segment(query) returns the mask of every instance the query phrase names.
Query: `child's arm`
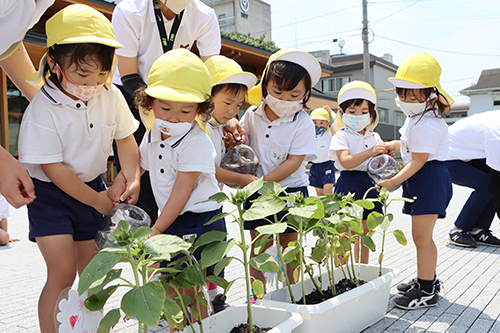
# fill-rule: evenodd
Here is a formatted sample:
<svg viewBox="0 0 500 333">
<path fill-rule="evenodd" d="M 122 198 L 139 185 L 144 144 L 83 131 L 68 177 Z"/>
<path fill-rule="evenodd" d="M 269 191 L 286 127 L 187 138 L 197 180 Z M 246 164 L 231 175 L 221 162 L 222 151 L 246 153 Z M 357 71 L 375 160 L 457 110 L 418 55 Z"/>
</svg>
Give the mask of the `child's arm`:
<svg viewBox="0 0 500 333">
<path fill-rule="evenodd" d="M 389 150 L 394 151 L 400 151 L 400 140 L 394 140 L 392 141 L 386 142 L 386 145 Z"/>
<path fill-rule="evenodd" d="M 113 207 L 113 203 L 109 198 L 106 191 L 98 192 L 88 186 L 61 162 L 56 163 L 46 164 L 41 165 L 42 170 L 49 179 L 64 192 L 77 200 L 94 208 L 102 214 L 107 215 Z"/>
<path fill-rule="evenodd" d="M 329 112 L 331 119 L 332 117 L 332 122 L 330 126 L 330 131 L 333 136 L 335 134 L 335 130 L 333 125 L 337 116 L 337 114 L 327 105 L 326 105 L 322 107 Z"/>
<path fill-rule="evenodd" d="M 412 153 L 412 159 L 397 175 L 390 179 L 384 180 L 376 184 L 379 186 L 384 187 L 390 190 L 395 186 L 403 182 L 411 177 L 421 169 L 427 161 L 429 153 Z"/>
<path fill-rule="evenodd" d="M 116 141 L 117 146 L 123 173 L 126 183 L 126 189 L 121 194 L 119 200 L 122 201 L 126 201 L 132 204 L 138 200 L 140 189 L 140 177 L 141 173 L 139 164 L 140 160 L 139 155 L 139 150 L 135 139 L 133 135 L 131 135 L 123 139 L 117 140 Z"/>
<path fill-rule="evenodd" d="M 187 202 L 199 177 L 200 172 L 183 172 L 179 171 L 178 173 L 172 189 L 171 194 L 167 202 L 163 208 L 158 219 L 152 228 L 154 232 L 152 236 L 161 234 L 169 227 L 180 214 Z"/>
<path fill-rule="evenodd" d="M 126 191 L 127 183 L 124 175 L 123 174 L 123 170 L 121 170 L 116 176 L 111 187 L 108 189 L 107 194 L 108 192 L 108 197 L 112 200 L 114 204 L 119 204 L 117 203 L 124 202 L 121 199 L 122 194 Z M 140 168 L 140 176 L 142 176 L 145 171 L 143 168 Z M 137 201 L 130 203 L 132 202 L 127 201 L 127 202 L 132 204 L 136 202 Z"/>
<path fill-rule="evenodd" d="M 368 149 L 360 153 L 352 155 L 350 154 L 349 150 L 336 150 L 337 157 L 343 168 L 348 169 L 352 169 L 356 167 L 361 164 L 368 159 L 375 156 L 386 153 L 388 151 L 387 147 L 385 143 L 378 143 L 370 149 Z"/>
<path fill-rule="evenodd" d="M 304 159 L 306 155 L 288 155 L 287 159 L 280 165 L 275 169 L 268 174 L 264 176 L 264 181 L 270 181 L 279 182 L 285 179 L 295 172 L 300 166 Z"/>
<path fill-rule="evenodd" d="M 254 181 L 258 179 L 256 176 L 249 174 L 242 174 L 232 171 L 224 169 L 216 165 L 215 167 L 216 173 L 216 177 L 217 181 L 221 183 L 232 184 L 236 184 L 242 188 Z"/>
</svg>

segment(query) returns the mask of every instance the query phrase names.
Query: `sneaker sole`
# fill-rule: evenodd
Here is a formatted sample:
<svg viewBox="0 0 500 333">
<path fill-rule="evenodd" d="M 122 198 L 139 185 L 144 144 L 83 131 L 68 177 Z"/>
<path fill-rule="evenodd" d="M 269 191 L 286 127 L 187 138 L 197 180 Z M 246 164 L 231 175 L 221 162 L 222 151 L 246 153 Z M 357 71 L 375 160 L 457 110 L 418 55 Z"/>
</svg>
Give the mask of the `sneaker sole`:
<svg viewBox="0 0 500 333">
<path fill-rule="evenodd" d="M 467 245 L 455 242 L 453 240 L 449 239 L 448 238 L 447 243 L 457 246 L 467 248 L 475 248 L 477 247 L 477 243 L 475 244 Z"/>
<path fill-rule="evenodd" d="M 479 245 L 482 245 L 496 247 L 500 247 L 500 243 L 499 245 L 487 243 L 479 241 L 477 241 L 475 242 Z"/>
<path fill-rule="evenodd" d="M 406 310 L 415 310 L 419 309 L 426 308 L 436 307 L 438 303 L 430 305 L 426 305 L 415 307 L 406 307 L 398 304 L 393 301 L 392 300 L 393 305 L 398 308 Z"/>
</svg>

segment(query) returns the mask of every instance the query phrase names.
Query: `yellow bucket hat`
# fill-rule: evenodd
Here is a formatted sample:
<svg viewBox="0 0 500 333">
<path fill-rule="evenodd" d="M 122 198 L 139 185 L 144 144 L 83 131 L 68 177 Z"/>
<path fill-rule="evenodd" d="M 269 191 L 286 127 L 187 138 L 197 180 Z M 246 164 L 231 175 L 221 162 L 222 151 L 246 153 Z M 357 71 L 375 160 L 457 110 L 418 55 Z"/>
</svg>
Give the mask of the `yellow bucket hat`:
<svg viewBox="0 0 500 333">
<path fill-rule="evenodd" d="M 321 68 L 319 62 L 310 54 L 306 52 L 298 50 L 285 48 L 271 55 L 262 74 L 262 78 L 264 77 L 268 67 L 274 61 L 288 61 L 300 65 L 307 71 L 311 79 L 311 86 L 314 87 L 321 77 Z M 258 105 L 261 103 L 263 94 L 261 83 L 251 89 L 248 94 L 248 102 L 254 105 Z"/>
<path fill-rule="evenodd" d="M 317 108 L 311 112 L 310 116 L 312 120 L 322 120 L 327 121 L 328 124 L 326 128 L 328 130 L 330 122 L 330 115 L 328 111 L 323 108 Z"/>
<path fill-rule="evenodd" d="M 422 89 L 431 87 L 435 87 L 444 96 L 439 96 L 440 103 L 441 102 L 449 107 L 455 102 L 442 88 L 440 84 L 441 67 L 435 58 L 426 53 L 416 53 L 406 58 L 397 70 L 396 76 L 388 79 L 395 87 L 411 89 Z"/>
<path fill-rule="evenodd" d="M 201 59 L 193 53 L 185 49 L 178 49 L 169 51 L 158 58 L 153 64 L 149 73 L 148 81 L 148 85 L 144 92 L 154 98 L 177 102 L 196 103 L 200 103 L 204 102 L 211 92 L 210 79 L 209 71 Z M 154 123 L 155 119 L 153 112 L 141 108 L 140 113 L 144 124 L 147 130 L 151 129 Z"/>
<path fill-rule="evenodd" d="M 373 88 L 370 84 L 363 81 L 354 80 L 348 83 L 343 86 L 340 90 L 337 98 L 339 106 L 344 102 L 349 100 L 358 99 L 364 99 L 369 101 L 376 105 L 377 101 L 375 90 Z M 334 122 L 333 126 L 335 131 L 339 130 L 346 125 L 342 120 L 342 117 L 339 113 Z M 373 131 L 376 126 L 378 125 L 379 119 L 378 113 L 375 108 L 376 117 L 375 121 L 371 122 L 366 128 L 370 131 Z"/>
<path fill-rule="evenodd" d="M 57 44 L 88 43 L 94 43 L 101 44 L 116 48 L 122 48 L 123 46 L 115 40 L 114 30 L 109 20 L 102 14 L 96 10 L 86 5 L 80 4 L 74 4 L 64 8 L 52 16 L 46 23 L 47 47 Z"/>
<path fill-rule="evenodd" d="M 257 80 L 255 75 L 251 73 L 243 71 L 241 67 L 236 61 L 221 55 L 217 55 L 211 57 L 204 62 L 210 74 L 211 82 L 211 86 L 222 84 L 238 84 L 245 85 L 249 91 L 254 86 Z"/>
</svg>

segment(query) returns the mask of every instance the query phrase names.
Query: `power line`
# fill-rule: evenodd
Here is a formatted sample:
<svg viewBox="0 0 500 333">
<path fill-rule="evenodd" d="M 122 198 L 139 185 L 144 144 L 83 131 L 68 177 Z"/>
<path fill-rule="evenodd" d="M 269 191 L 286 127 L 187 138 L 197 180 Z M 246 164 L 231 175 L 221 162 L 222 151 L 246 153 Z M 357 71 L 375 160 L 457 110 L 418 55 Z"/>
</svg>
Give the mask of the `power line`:
<svg viewBox="0 0 500 333">
<path fill-rule="evenodd" d="M 383 18 L 376 21 L 368 25 L 370 25 L 371 26 L 384 20 L 412 6 L 424 0 L 416 0 L 416 1 L 407 6 L 384 17 Z"/>
</svg>

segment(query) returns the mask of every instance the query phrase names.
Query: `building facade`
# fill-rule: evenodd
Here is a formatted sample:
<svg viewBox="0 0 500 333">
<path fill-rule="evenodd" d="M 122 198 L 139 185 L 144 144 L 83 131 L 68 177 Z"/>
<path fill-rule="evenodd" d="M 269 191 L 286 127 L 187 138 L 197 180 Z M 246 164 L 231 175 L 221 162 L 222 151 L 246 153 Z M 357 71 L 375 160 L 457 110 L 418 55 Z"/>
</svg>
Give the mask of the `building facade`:
<svg viewBox="0 0 500 333">
<path fill-rule="evenodd" d="M 500 110 L 500 68 L 483 70 L 476 84 L 460 91 L 460 93 L 469 97 L 470 99 L 470 104 L 469 115 L 492 110 Z"/>
</svg>

